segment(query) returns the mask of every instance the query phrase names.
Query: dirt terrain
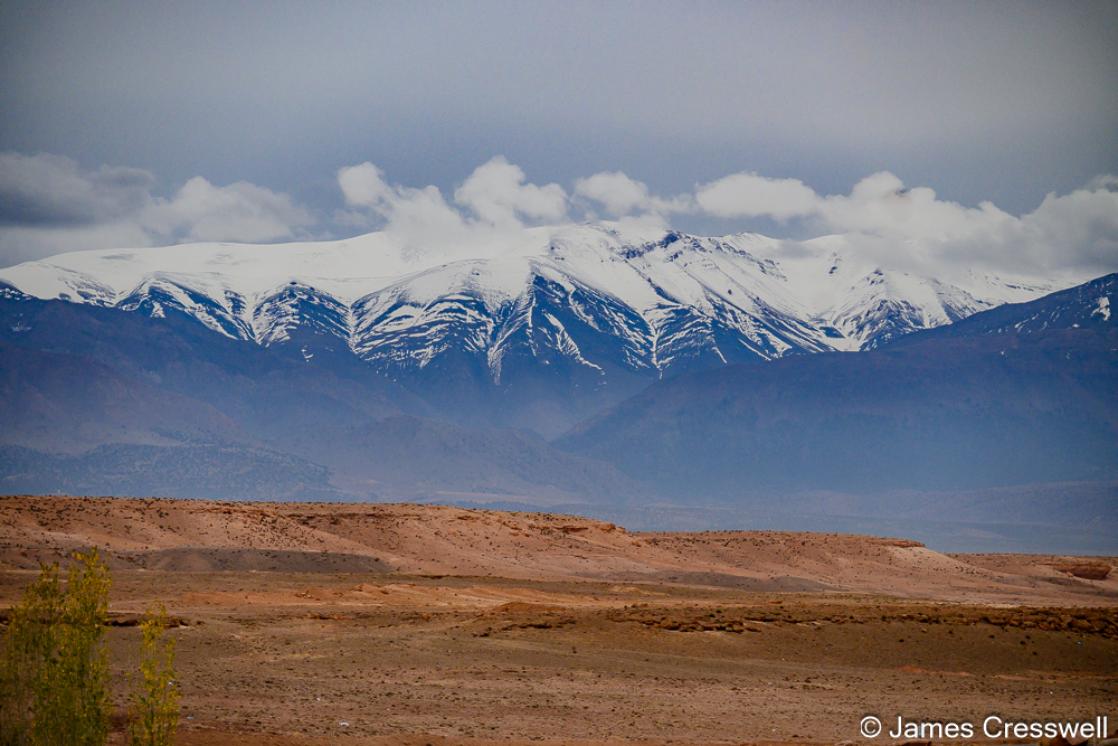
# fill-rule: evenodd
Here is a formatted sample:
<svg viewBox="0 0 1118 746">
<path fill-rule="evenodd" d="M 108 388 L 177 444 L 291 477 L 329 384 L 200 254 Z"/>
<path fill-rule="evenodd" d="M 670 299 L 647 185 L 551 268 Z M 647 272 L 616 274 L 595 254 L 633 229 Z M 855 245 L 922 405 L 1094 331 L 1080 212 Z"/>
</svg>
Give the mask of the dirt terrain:
<svg viewBox="0 0 1118 746">
<path fill-rule="evenodd" d="M 63 559 L 71 550 L 96 544 L 113 567 L 110 643 L 123 706 L 125 672 L 134 667 L 138 617 L 152 600 L 163 600 L 174 618 L 184 716 L 181 744 L 257 744 L 686 743 L 831 743 L 860 740 L 857 723 L 866 714 L 945 720 L 1088 718 L 1105 713 L 1118 728 L 1118 559 L 1015 555 L 945 555 L 904 539 L 774 532 L 638 533 L 583 518 L 409 505 L 265 504 L 192 501 L 0 497 L 0 608 L 12 604 L 41 561 Z"/>
</svg>

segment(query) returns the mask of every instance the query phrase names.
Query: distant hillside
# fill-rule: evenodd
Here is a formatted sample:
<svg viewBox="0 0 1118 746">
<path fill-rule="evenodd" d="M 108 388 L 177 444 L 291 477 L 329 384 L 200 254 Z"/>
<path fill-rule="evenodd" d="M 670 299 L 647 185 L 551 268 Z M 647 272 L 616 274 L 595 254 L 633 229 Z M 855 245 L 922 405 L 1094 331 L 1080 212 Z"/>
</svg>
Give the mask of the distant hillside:
<svg viewBox="0 0 1118 746">
<path fill-rule="evenodd" d="M 391 233 L 378 232 L 339 241 L 257 245 L 214 243 L 143 249 L 116 249 L 70 253 L 0 269 L 0 287 L 36 298 L 121 311 L 171 325 L 189 320 L 221 350 L 229 340 L 264 348 L 313 370 L 357 363 L 370 376 L 389 380 L 462 425 L 477 421 L 532 429 L 548 438 L 657 380 L 685 372 L 833 350 L 873 349 L 910 332 L 948 324 L 1005 302 L 1033 299 L 1052 289 L 1046 280 L 995 277 L 976 272 L 937 278 L 857 258 L 839 237 L 823 237 L 784 251 L 782 241 L 755 234 L 703 237 L 662 230 L 582 225 L 525 229 L 489 246 L 453 249 L 403 246 Z"/>
<path fill-rule="evenodd" d="M 1096 605 L 1118 605 L 1118 560 L 1112 557 L 1073 562 L 1053 557 L 1003 557 L 993 563 L 987 558 L 950 557 L 907 539 L 825 533 L 742 531 L 698 533 L 635 533 L 610 523 L 554 513 L 505 512 L 407 504 L 301 504 L 15 496 L 0 497 L 0 570 L 37 568 L 39 562 L 60 559 L 73 550 L 96 542 L 111 566 L 171 571 L 268 570 L 284 572 L 361 572 L 623 582 L 671 582 L 762 591 L 807 591 L 838 590 L 945 599 L 1047 600 Z M 378 604 L 395 604 L 422 590 L 401 582 L 402 599 L 371 590 Z M 1094 580 L 1070 574 L 1077 567 L 1088 567 Z M 473 588 L 466 592 L 486 598 L 493 591 Z M 560 590 L 554 602 L 567 600 Z"/>
<path fill-rule="evenodd" d="M 534 433 L 491 427 L 482 421 L 469 428 L 435 418 L 430 407 L 396 383 L 378 375 L 347 352 L 331 357 L 322 351 L 315 366 L 277 351 L 223 337 L 184 317 L 156 319 L 111 308 L 36 299 L 10 291 L 0 301 L 0 447 L 0 486 L 9 491 L 231 498 L 436 498 L 457 495 L 581 503 L 634 494 L 635 486 L 610 466 L 558 450 Z"/>
<path fill-rule="evenodd" d="M 820 352 L 682 373 L 658 382 L 591 419 L 556 441 L 506 425 L 488 397 L 532 403 L 541 415 L 568 402 L 539 377 L 478 393 L 439 366 L 456 364 L 443 355 L 427 371 L 442 388 L 435 397 L 370 365 L 316 322 L 284 331 L 300 344 L 258 344 L 217 332 L 192 313 L 161 304 L 162 314 L 33 297 L 11 287 L 0 289 L 0 440 L 0 483 L 6 491 L 281 499 L 401 499 L 524 507 L 559 506 L 568 511 L 629 517 L 644 527 L 718 527 L 752 525 L 879 530 L 941 538 L 950 546 L 1076 547 L 1075 530 L 1090 530 L 1092 547 L 1105 547 L 1118 522 L 1118 396 L 1114 304 L 1116 275 L 1039 299 L 985 311 L 943 326 L 896 337 L 880 336 L 863 352 Z M 1016 485 L 1026 497 L 983 497 Z M 715 251 L 701 242 L 686 251 Z"/>
<path fill-rule="evenodd" d="M 1081 480 L 1111 480 L 1118 474 L 1118 320 L 1105 311 L 1118 297 L 1118 275 L 1111 275 L 1036 301 L 993 309 L 940 329 L 914 333 L 876 351 L 814 355 L 688 374 L 658 384 L 569 433 L 559 444 L 573 452 L 610 461 L 626 473 L 679 498 L 732 500 L 762 491 L 923 489 L 958 490 L 1006 485 Z"/>
</svg>

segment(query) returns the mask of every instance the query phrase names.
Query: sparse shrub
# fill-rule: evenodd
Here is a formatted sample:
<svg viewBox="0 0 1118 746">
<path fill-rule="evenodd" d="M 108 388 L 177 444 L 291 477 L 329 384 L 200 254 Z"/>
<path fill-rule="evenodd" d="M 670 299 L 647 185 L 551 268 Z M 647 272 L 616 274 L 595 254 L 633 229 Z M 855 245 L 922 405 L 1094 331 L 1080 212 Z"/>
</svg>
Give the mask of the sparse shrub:
<svg viewBox="0 0 1118 746">
<path fill-rule="evenodd" d="M 32 743 L 36 694 L 46 683 L 48 661 L 56 647 L 62 611 L 63 597 L 58 564 L 42 567 L 38 578 L 28 587 L 19 603 L 11 609 L 0 666 L 0 745 L 13 746 Z"/>
<path fill-rule="evenodd" d="M 133 695 L 131 718 L 129 729 L 130 743 L 134 746 L 166 746 L 171 744 L 179 721 L 179 692 L 174 680 L 174 640 L 165 636 L 168 623 L 165 607 L 160 603 L 150 608 L 141 626 L 142 632 L 140 672 Z"/>
<path fill-rule="evenodd" d="M 0 732 L 4 744 L 99 746 L 107 740 L 109 724 L 109 671 L 104 636 L 108 605 L 109 575 L 95 548 L 86 553 L 76 553 L 63 591 L 57 565 L 43 567 L 37 580 L 26 591 L 22 600 L 12 611 L 4 647 L 2 670 L 3 680 Z"/>
</svg>

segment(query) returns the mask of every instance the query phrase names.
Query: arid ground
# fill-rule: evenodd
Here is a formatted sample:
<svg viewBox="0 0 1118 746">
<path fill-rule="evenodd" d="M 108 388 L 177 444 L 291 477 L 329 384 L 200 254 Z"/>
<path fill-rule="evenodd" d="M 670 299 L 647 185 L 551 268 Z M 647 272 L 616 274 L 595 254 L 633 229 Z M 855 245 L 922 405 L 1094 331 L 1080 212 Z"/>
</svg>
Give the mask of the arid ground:
<svg viewBox="0 0 1118 746">
<path fill-rule="evenodd" d="M 96 544 L 113 567 L 111 646 L 121 708 L 139 637 L 134 622 L 152 600 L 163 600 L 174 619 L 184 719 L 179 741 L 185 744 L 273 744 L 668 743 L 687 744 L 858 741 L 861 716 L 974 721 L 991 714 L 1026 720 L 1087 718 L 1106 713 L 1118 728 L 1118 559 L 1012 555 L 944 555 L 905 539 L 772 532 L 632 533 L 607 523 L 561 515 L 493 512 L 416 505 L 223 503 L 196 501 L 0 497 L 0 607 L 11 605 L 42 561 L 62 560 L 74 549 Z"/>
</svg>

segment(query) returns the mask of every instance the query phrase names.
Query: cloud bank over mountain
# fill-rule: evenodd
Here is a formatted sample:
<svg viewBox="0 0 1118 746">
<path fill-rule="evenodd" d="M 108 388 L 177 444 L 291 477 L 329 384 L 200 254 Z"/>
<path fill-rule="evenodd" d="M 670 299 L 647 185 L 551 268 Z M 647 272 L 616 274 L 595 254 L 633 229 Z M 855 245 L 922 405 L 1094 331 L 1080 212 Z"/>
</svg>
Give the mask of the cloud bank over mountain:
<svg viewBox="0 0 1118 746">
<path fill-rule="evenodd" d="M 335 236 L 382 229 L 415 249 L 453 249 L 467 257 L 484 246 L 514 242 L 524 227 L 613 220 L 665 230 L 678 215 L 705 216 L 740 224 L 739 231 L 759 219 L 771 221 L 795 239 L 829 235 L 842 235 L 844 250 L 917 270 L 980 266 L 997 271 L 1025 274 L 1097 274 L 1118 268 L 1118 177 L 1104 174 L 1065 194 L 1050 193 L 1031 211 L 1015 216 L 987 200 L 971 206 L 940 198 L 931 186 L 909 186 L 889 170 L 869 174 L 843 194 L 823 194 L 801 180 L 742 171 L 670 195 L 656 195 L 646 184 L 620 171 L 605 171 L 576 179 L 569 189 L 557 183 L 534 184 L 519 166 L 498 155 L 474 169 L 448 196 L 435 185 L 414 186 L 396 183 L 377 165 L 368 161 L 339 169 L 335 175 L 342 205 L 330 214 L 305 207 L 286 194 L 243 181 L 219 186 L 198 175 L 162 195 L 155 175 L 142 169 L 105 165 L 91 170 L 61 155 L 0 153 L 0 264 L 5 265 L 71 250 L 147 246 L 204 241 L 258 242 Z M 787 251 L 796 252 L 797 240 L 787 240 Z"/>
<path fill-rule="evenodd" d="M 9 152 L 0 154 L 0 265 L 75 250 L 111 247 L 135 247 L 210 240 L 257 242 L 301 237 L 317 221 L 311 212 L 283 194 L 241 180 L 221 187 L 198 175 L 188 180 L 165 197 L 158 194 L 156 175 L 141 169 L 113 166 L 85 169 L 72 159 L 52 154 L 27 155 Z"/>
</svg>

